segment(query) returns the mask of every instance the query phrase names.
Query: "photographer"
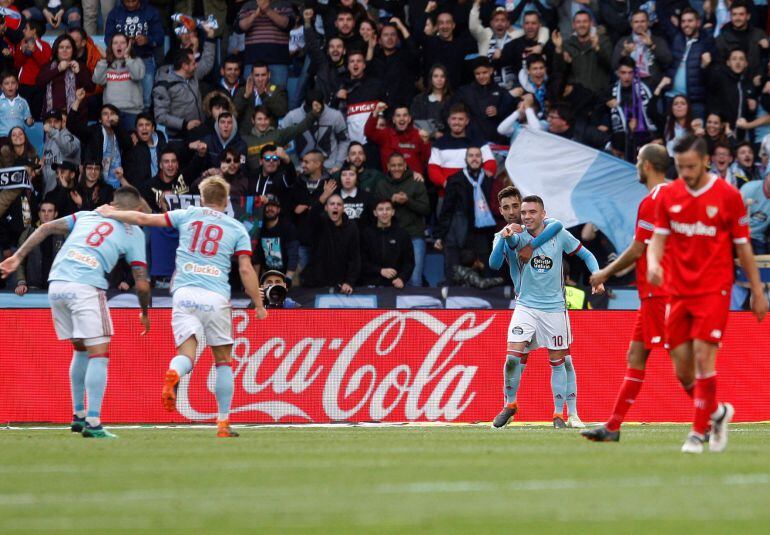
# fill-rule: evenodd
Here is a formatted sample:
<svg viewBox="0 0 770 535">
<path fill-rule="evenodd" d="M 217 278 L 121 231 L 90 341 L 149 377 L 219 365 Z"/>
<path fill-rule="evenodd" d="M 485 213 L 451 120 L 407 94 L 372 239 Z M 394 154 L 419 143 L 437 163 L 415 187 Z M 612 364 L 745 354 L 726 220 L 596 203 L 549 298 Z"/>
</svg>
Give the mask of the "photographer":
<svg viewBox="0 0 770 535">
<path fill-rule="evenodd" d="M 263 273 L 260 278 L 260 290 L 262 294 L 262 299 L 266 308 L 287 308 L 285 309 L 299 308 L 299 304 L 287 296 L 288 289 L 286 277 L 282 272 L 275 270 L 270 270 Z"/>
</svg>

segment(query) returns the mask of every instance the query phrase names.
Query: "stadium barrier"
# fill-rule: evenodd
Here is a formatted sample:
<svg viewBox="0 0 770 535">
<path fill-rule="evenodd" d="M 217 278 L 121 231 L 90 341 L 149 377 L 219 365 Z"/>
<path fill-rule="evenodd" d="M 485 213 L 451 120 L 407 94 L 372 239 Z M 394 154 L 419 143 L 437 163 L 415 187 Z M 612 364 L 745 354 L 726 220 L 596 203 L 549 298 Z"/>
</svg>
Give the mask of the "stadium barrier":
<svg viewBox="0 0 770 535">
<path fill-rule="evenodd" d="M 502 405 L 502 372 L 510 310 L 339 310 L 271 310 L 269 319 L 257 322 L 249 311 L 234 311 L 234 352 L 235 392 L 231 421 L 240 423 L 313 422 L 491 421 Z M 209 350 L 202 354 L 192 374 L 180 382 L 178 412 L 166 413 L 160 405 L 160 383 L 174 350 L 170 326 L 170 309 L 151 310 L 152 332 L 142 337 L 136 309 L 115 309 L 111 312 L 116 329 L 111 348 L 108 386 L 102 417 L 108 423 L 171 423 L 211 421 L 215 417 L 214 368 Z M 0 392 L 0 422 L 68 422 L 71 415 L 68 372 L 71 350 L 68 343 L 57 341 L 48 310 L 5 310 L 0 310 L 3 324 L 1 370 L 4 385 Z M 602 421 L 609 416 L 625 367 L 625 353 L 635 319 L 635 312 L 605 311 L 571 311 L 574 340 L 572 351 L 578 379 L 578 409 L 585 421 Z M 719 362 L 719 398 L 732 401 L 739 421 L 770 420 L 770 408 L 763 394 L 770 374 L 770 330 L 746 313 L 732 313 Z M 692 414 L 691 403 L 678 386 L 667 355 L 659 349 L 652 353 L 644 389 L 628 415 L 629 421 L 688 422 Z M 541 349 L 530 356 L 519 395 L 520 421 L 549 421 L 553 410 L 550 388 L 550 373 L 545 352 Z"/>
</svg>

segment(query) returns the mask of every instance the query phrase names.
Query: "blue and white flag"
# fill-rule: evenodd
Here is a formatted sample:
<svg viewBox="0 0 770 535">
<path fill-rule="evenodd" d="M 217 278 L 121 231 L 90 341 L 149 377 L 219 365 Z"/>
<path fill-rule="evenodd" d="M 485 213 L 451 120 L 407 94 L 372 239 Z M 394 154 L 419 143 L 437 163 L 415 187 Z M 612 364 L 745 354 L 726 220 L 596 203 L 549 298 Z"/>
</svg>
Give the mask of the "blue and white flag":
<svg viewBox="0 0 770 535">
<path fill-rule="evenodd" d="M 648 194 L 646 187 L 638 182 L 637 170 L 632 164 L 586 146 L 543 131 L 524 128 L 511 146 L 505 164 L 506 169 L 511 179 L 523 195 L 538 195 L 543 199 L 548 217 L 559 219 L 566 228 L 590 222 L 600 229 L 610 240 L 619 252 L 625 249 L 633 239 L 638 204 Z"/>
</svg>

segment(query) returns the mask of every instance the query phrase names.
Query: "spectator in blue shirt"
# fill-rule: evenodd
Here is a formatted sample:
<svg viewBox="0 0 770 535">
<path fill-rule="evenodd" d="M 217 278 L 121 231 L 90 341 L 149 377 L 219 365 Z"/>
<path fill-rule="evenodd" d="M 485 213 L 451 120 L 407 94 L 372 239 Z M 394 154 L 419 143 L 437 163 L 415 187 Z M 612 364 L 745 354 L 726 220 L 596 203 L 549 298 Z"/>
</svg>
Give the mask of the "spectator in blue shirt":
<svg viewBox="0 0 770 535">
<path fill-rule="evenodd" d="M 749 218 L 750 234 L 753 250 L 755 255 L 766 254 L 770 254 L 770 173 L 767 173 L 763 180 L 752 181 L 745 184 L 740 191 L 746 205 Z"/>
<path fill-rule="evenodd" d="M 1 80 L 2 88 L 2 95 L 0 95 L 0 142 L 7 137 L 10 130 L 14 127 L 32 126 L 34 122 L 28 103 L 24 98 L 18 95 L 19 82 L 16 73 L 4 73 Z"/>
</svg>

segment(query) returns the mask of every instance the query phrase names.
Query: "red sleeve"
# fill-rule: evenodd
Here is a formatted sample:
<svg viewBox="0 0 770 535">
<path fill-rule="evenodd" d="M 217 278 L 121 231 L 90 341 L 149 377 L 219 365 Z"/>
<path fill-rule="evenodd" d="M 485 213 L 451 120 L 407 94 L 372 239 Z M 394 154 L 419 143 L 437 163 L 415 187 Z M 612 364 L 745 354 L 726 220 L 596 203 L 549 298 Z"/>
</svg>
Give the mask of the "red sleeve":
<svg viewBox="0 0 770 535">
<path fill-rule="evenodd" d="M 749 216 L 740 193 L 732 187 L 727 201 L 730 215 L 730 230 L 733 242 L 737 244 L 744 243 L 748 243 L 750 237 Z"/>
<path fill-rule="evenodd" d="M 634 238 L 636 242 L 644 243 L 648 243 L 652 237 L 655 226 L 656 215 L 655 210 L 656 204 L 650 197 L 646 197 L 640 204 L 638 212 Z"/>
<path fill-rule="evenodd" d="M 364 128 L 364 134 L 367 139 L 383 147 L 387 139 L 387 128 L 378 130 L 377 125 L 379 117 L 373 112 L 372 112 L 366 122 Z"/>
<path fill-rule="evenodd" d="M 483 162 L 482 167 L 487 173 L 490 176 L 495 177 L 497 170 L 497 165 L 496 161 L 493 157 L 492 159 L 487 161 Z"/>
<path fill-rule="evenodd" d="M 37 43 L 32 55 L 35 62 L 41 67 L 47 63 L 51 61 L 52 56 L 52 52 L 50 46 L 46 42 L 38 41 L 43 44 L 38 49 Z"/>
<path fill-rule="evenodd" d="M 252 256 L 252 251 L 248 250 L 239 250 L 241 251 L 236 251 L 234 254 L 234 256 L 241 256 L 243 255 Z"/>
<path fill-rule="evenodd" d="M 443 188 L 446 184 L 448 177 L 448 172 L 443 168 L 436 164 L 428 164 L 428 176 L 431 181 L 437 186 Z"/>
<path fill-rule="evenodd" d="M 670 221 L 667 206 L 667 197 L 666 193 L 670 190 L 667 188 L 660 192 L 659 195 L 658 201 L 655 208 L 656 209 L 655 216 L 654 232 L 657 233 L 666 235 L 670 234 Z"/>
</svg>

